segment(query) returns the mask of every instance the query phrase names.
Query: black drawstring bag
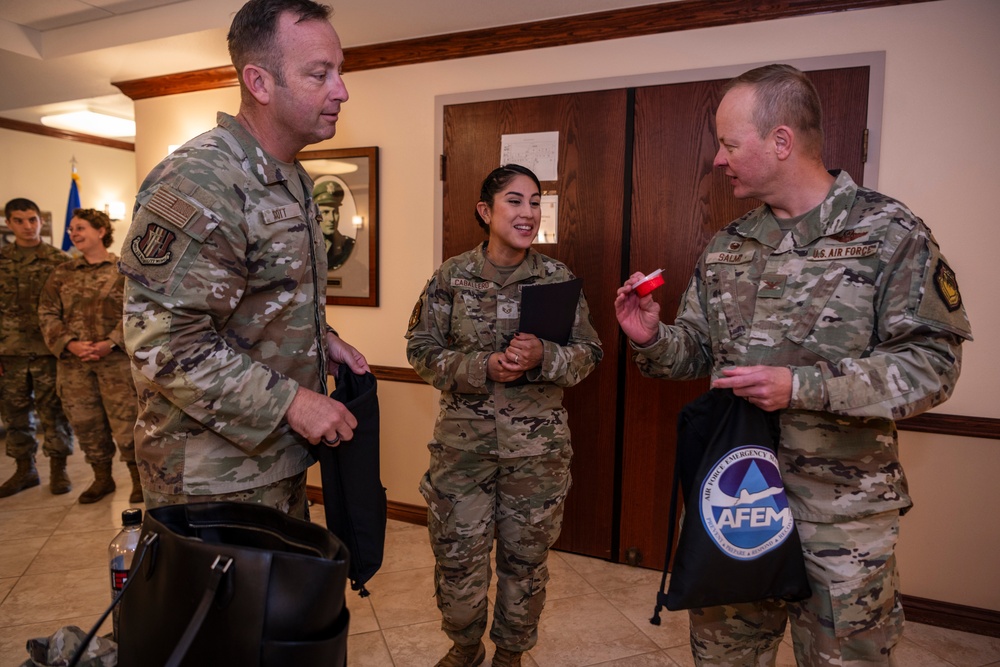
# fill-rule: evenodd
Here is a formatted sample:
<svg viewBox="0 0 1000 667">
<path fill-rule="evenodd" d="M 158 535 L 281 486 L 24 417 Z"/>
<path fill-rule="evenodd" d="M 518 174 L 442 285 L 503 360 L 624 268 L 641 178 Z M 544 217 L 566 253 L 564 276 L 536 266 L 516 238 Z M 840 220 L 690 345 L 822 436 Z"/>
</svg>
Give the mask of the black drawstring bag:
<svg viewBox="0 0 1000 667">
<path fill-rule="evenodd" d="M 777 412 L 765 412 L 726 389 L 712 389 L 684 407 L 679 415 L 677 453 L 671 501 L 665 566 L 652 623 L 659 626 L 662 606 L 672 611 L 769 599 L 800 600 L 811 596 L 799 539 L 784 490 L 776 455 L 780 432 Z M 664 594 L 674 538 L 679 486 L 683 494 L 685 509 L 669 586 Z"/>
<path fill-rule="evenodd" d="M 349 575 L 352 588 L 365 598 L 368 594 L 365 584 L 380 568 L 383 560 L 387 517 L 386 493 L 380 479 L 380 417 L 376 378 L 372 373 L 354 374 L 346 364 L 340 364 L 335 375 L 335 388 L 330 397 L 345 405 L 358 421 L 352 439 L 336 446 L 318 445 L 313 448 L 314 455 L 320 463 L 326 524 L 328 528 L 344 542 L 351 554 Z"/>
</svg>

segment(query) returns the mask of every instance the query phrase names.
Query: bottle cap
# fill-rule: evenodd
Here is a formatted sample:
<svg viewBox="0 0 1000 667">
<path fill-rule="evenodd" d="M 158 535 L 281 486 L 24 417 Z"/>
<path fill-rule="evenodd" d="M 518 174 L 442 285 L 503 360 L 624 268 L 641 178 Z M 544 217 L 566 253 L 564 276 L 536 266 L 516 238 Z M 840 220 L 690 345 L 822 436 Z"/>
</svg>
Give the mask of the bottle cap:
<svg viewBox="0 0 1000 667">
<path fill-rule="evenodd" d="M 139 508 L 130 508 L 122 511 L 122 526 L 129 526 L 140 525 L 142 522 L 142 510 Z"/>
<path fill-rule="evenodd" d="M 664 284 L 664 280 L 662 276 L 662 269 L 657 269 L 644 277 L 644 278 L 632 286 L 634 291 L 641 296 L 645 296 Z"/>
</svg>

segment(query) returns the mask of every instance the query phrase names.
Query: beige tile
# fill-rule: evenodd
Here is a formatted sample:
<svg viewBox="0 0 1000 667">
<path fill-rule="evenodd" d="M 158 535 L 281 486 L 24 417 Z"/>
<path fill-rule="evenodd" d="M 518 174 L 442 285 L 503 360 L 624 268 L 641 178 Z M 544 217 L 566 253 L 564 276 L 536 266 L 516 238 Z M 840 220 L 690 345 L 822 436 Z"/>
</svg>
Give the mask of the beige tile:
<svg viewBox="0 0 1000 667">
<path fill-rule="evenodd" d="M 0 604 L 4 600 L 8 593 L 12 590 L 18 579 L 17 577 L 13 577 L 9 578 L 0 578 Z"/>
<path fill-rule="evenodd" d="M 540 623 L 538 644 L 532 651 L 532 656 L 540 667 L 580 667 L 657 651 L 658 647 L 599 593 L 556 600 L 547 604 Z"/>
<path fill-rule="evenodd" d="M 550 580 L 546 587 L 547 601 L 556 600 L 579 595 L 584 595 L 595 592 L 594 588 L 570 566 L 566 562 L 561 553 L 551 550 L 548 561 Z"/>
<path fill-rule="evenodd" d="M 979 667 L 1000 661 L 1000 638 L 996 638 L 941 628 L 923 624 L 907 622 L 905 626 L 904 637 L 920 647 L 958 667 Z"/>
<path fill-rule="evenodd" d="M 350 585 L 348 584 L 346 596 L 346 602 L 350 615 L 350 625 L 349 634 L 353 635 L 374 632 L 380 630 L 371 602 L 371 596 L 363 598 L 359 597 L 357 592 L 350 590 Z"/>
<path fill-rule="evenodd" d="M 604 597 L 645 635 L 653 641 L 659 648 L 664 649 L 678 646 L 689 647 L 689 628 L 688 613 L 684 611 L 673 612 L 666 609 L 660 611 L 660 625 L 654 625 L 648 620 L 653 616 L 658 588 L 651 588 L 647 586 L 636 586 L 617 589 L 603 593 Z"/>
<path fill-rule="evenodd" d="M 0 541 L 0 577 L 18 577 L 25 573 L 28 567 L 47 541 L 45 536 L 25 539 Z"/>
<path fill-rule="evenodd" d="M 669 658 L 673 660 L 679 667 L 695 667 L 693 656 L 689 646 L 684 647 L 676 647 L 668 649 L 665 652 Z"/>
<path fill-rule="evenodd" d="M 381 632 L 376 631 L 362 634 L 353 634 L 349 636 L 348 643 L 347 663 L 348 667 L 395 667 Z"/>
<path fill-rule="evenodd" d="M 110 601 L 108 570 L 104 567 L 83 570 L 70 570 L 46 574 L 22 576 L 0 606 L 0 628 L 19 624 L 40 623 L 62 618 L 70 618 L 102 613 Z"/>
<path fill-rule="evenodd" d="M 76 504 L 70 507 L 54 531 L 55 535 L 76 532 L 86 532 L 107 529 L 120 530 L 122 524 L 121 515 L 124 510 L 133 507 L 142 507 L 138 505 L 130 505 L 127 501 L 127 495 L 124 500 L 113 499 L 109 501 L 90 504 Z"/>
<path fill-rule="evenodd" d="M 42 623 L 0 627 L 0 665 L 13 666 L 22 664 L 28 657 L 26 649 L 26 644 L 29 639 L 52 636 L 60 627 L 76 626 L 87 632 L 98 619 L 98 616 L 85 616 L 83 617 L 61 619 Z M 107 634 L 111 629 L 110 619 L 98 631 L 99 635 Z"/>
<path fill-rule="evenodd" d="M 54 506 L 35 508 L 10 509 L 5 501 L 16 500 L 20 494 L 13 496 L 0 500 L 0 541 L 27 539 L 50 536 L 67 511 L 67 507 Z"/>
<path fill-rule="evenodd" d="M 441 619 L 434 597 L 433 567 L 399 572 L 379 573 L 368 583 L 368 588 L 371 592 L 370 598 L 379 626 L 383 629 Z"/>
<path fill-rule="evenodd" d="M 383 629 L 383 635 L 395 665 L 410 667 L 430 667 L 443 657 L 451 645 L 451 641 L 441 629 L 439 620 L 429 622 L 413 624 Z"/>
<path fill-rule="evenodd" d="M 379 572 L 388 573 L 421 568 L 433 567 L 435 563 L 435 558 L 431 549 L 427 529 L 423 527 L 406 524 L 402 524 L 405 528 L 396 528 L 386 531 L 386 546 L 382 565 Z"/>
<path fill-rule="evenodd" d="M 947 661 L 914 643 L 906 638 L 904 633 L 904 637 L 894 650 L 893 654 L 896 664 L 907 667 L 952 667 L 953 663 Z"/>
<path fill-rule="evenodd" d="M 642 585 L 648 587 L 654 592 L 658 589 L 662 575 L 659 571 L 643 568 L 627 566 L 576 554 L 560 552 L 566 563 L 598 591 L 605 591 Z"/>
<path fill-rule="evenodd" d="M 25 574 L 34 575 L 71 570 L 82 570 L 98 567 L 108 567 L 108 545 L 119 531 L 106 529 L 98 531 L 60 534 L 50 537 L 32 562 Z"/>
<path fill-rule="evenodd" d="M 600 667 L 679 667 L 677 663 L 669 657 L 666 651 L 659 651 L 654 653 L 649 653 L 606 662 L 600 663 Z"/>
</svg>

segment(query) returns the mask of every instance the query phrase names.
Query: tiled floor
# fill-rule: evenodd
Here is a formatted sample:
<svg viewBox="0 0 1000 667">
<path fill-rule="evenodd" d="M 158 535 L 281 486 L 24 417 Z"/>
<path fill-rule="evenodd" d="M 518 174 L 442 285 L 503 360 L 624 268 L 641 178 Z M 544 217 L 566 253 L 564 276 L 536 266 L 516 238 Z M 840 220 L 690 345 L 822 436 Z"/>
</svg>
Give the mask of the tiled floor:
<svg viewBox="0 0 1000 667">
<path fill-rule="evenodd" d="M 69 460 L 74 492 L 61 496 L 50 495 L 47 483 L 0 501 L 0 667 L 16 667 L 26 659 L 25 640 L 47 635 L 66 624 L 89 628 L 110 599 L 105 548 L 119 528 L 121 511 L 128 507 L 129 480 L 124 464 L 114 463 L 118 492 L 94 505 L 78 505 L 76 498 L 93 477 L 79 452 Z M 648 623 L 659 582 L 659 573 L 556 551 L 551 557 L 552 576 L 538 644 L 523 661 L 527 667 L 580 667 L 598 664 L 619 667 L 692 666 L 688 645 L 685 613 L 665 613 L 660 627 Z M 348 591 L 348 602 L 352 612 L 349 663 L 352 667 L 421 667 L 433 665 L 446 651 L 450 643 L 439 628 L 439 614 L 434 603 L 432 580 L 433 559 L 424 527 L 390 521 L 385 560 L 380 572 L 369 582 L 371 596 L 363 599 Z M 909 623 L 897 657 L 902 667 L 946 666 L 971 667 L 1000 664 L 1000 639 Z M 0 463 L 0 482 L 13 473 L 14 462 L 5 456 Z M 790 646 L 784 644 L 778 665 L 795 665 Z M 47 459 L 42 459 L 40 472 L 47 478 Z M 322 522 L 321 511 L 313 508 L 313 519 Z M 488 658 L 494 649 L 488 641 Z"/>
</svg>

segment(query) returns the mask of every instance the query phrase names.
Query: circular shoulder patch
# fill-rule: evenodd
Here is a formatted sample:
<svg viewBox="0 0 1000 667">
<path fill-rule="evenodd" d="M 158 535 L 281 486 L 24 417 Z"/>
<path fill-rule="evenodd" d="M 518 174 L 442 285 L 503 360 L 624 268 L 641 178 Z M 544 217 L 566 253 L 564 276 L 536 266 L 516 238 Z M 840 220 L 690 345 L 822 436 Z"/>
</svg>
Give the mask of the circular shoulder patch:
<svg viewBox="0 0 1000 667">
<path fill-rule="evenodd" d="M 767 553 L 781 545 L 795 527 L 788 504 L 775 455 L 771 450 L 763 447 L 746 446 L 732 450 L 722 457 L 707 473 L 701 488 L 699 509 L 706 532 L 719 549 L 734 559 L 753 560 Z"/>
</svg>

